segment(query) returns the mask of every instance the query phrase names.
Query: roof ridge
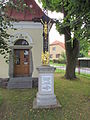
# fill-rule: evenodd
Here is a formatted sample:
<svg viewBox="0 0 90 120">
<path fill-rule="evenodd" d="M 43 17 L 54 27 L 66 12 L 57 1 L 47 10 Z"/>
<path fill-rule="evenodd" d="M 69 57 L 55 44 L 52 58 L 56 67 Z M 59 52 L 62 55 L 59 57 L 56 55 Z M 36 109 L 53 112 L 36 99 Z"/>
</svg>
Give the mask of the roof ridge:
<svg viewBox="0 0 90 120">
<path fill-rule="evenodd" d="M 23 13 L 22 11 L 17 11 L 16 8 L 12 8 L 8 7 L 8 9 L 5 14 L 11 19 L 17 20 L 20 21 L 34 21 L 32 20 L 37 18 L 38 19 L 42 18 L 43 14 L 44 16 L 45 14 L 36 2 L 35 0 L 24 0 L 24 2 L 29 8 L 30 6 L 31 11 L 32 11 L 34 12 L 30 12 L 30 10 L 25 8 L 24 9 Z"/>
<path fill-rule="evenodd" d="M 57 41 L 52 42 L 50 45 L 50 46 L 53 45 L 58 45 L 64 48 L 65 50 L 65 43 L 61 42 L 56 40 Z"/>
</svg>

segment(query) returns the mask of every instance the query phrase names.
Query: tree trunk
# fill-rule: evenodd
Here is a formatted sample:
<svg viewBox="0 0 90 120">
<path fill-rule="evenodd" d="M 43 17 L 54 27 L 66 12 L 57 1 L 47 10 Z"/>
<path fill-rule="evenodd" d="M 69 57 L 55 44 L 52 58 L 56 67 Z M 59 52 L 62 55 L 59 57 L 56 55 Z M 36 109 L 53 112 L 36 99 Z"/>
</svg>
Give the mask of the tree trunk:
<svg viewBox="0 0 90 120">
<path fill-rule="evenodd" d="M 76 77 L 75 71 L 77 63 L 78 56 L 79 52 L 79 41 L 76 39 L 73 40 L 73 45 L 72 46 L 68 45 L 70 46 L 67 45 L 68 43 L 66 42 L 66 54 L 67 58 L 66 71 L 65 75 L 66 79 L 75 79 Z M 69 44 L 70 44 L 71 43 L 69 43 Z"/>
<path fill-rule="evenodd" d="M 64 29 L 65 41 L 66 55 L 67 60 L 66 67 L 66 71 L 65 75 L 66 79 L 75 79 L 76 78 L 75 71 L 76 66 L 79 52 L 79 42 L 75 37 L 72 43 L 71 38 L 71 30 L 70 26 L 66 26 Z M 62 9 L 64 16 L 64 18 L 67 17 L 68 13 L 68 11 L 65 11 L 64 7 L 63 5 Z M 69 23 L 70 22 L 67 18 L 67 23 Z"/>
<path fill-rule="evenodd" d="M 72 52 L 71 51 L 71 54 L 68 54 L 67 57 L 66 72 L 65 75 L 66 79 L 72 79 L 76 78 L 75 71 L 77 60 L 77 58 L 74 58 L 72 54 L 71 56 Z"/>
</svg>

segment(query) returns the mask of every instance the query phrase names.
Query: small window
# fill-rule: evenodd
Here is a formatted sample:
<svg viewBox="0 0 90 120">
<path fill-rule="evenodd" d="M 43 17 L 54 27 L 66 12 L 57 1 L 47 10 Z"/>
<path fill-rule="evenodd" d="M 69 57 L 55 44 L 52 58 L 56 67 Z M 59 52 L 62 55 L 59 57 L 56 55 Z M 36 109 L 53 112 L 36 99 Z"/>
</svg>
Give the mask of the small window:
<svg viewBox="0 0 90 120">
<path fill-rule="evenodd" d="M 24 50 L 24 65 L 27 65 L 29 61 L 29 51 L 28 50 Z"/>
<path fill-rule="evenodd" d="M 60 54 L 56 54 L 56 58 L 60 58 Z"/>
<path fill-rule="evenodd" d="M 16 50 L 15 53 L 16 51 L 15 59 L 15 63 L 16 65 L 20 65 L 20 50 Z"/>
<path fill-rule="evenodd" d="M 14 45 L 29 45 L 27 41 L 22 39 L 18 40 L 17 40 Z"/>
<path fill-rule="evenodd" d="M 56 51 L 56 47 L 53 47 L 52 50 L 55 51 Z"/>
</svg>

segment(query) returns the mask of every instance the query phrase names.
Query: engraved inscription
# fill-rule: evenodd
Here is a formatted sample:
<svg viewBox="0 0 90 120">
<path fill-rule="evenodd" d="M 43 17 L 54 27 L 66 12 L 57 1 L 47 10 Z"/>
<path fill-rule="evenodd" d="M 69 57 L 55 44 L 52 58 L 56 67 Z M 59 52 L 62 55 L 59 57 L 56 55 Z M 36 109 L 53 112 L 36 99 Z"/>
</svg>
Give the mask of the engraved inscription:
<svg viewBox="0 0 90 120">
<path fill-rule="evenodd" d="M 41 91 L 44 92 L 51 92 L 52 90 L 52 80 L 50 76 L 43 76 L 41 82 Z"/>
</svg>

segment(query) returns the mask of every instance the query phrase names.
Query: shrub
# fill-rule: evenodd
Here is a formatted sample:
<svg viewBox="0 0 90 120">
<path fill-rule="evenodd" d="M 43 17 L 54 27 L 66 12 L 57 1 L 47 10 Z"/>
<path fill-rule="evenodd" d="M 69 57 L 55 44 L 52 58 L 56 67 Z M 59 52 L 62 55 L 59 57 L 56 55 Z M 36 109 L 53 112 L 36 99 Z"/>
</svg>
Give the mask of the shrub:
<svg viewBox="0 0 90 120">
<path fill-rule="evenodd" d="M 49 59 L 51 60 L 48 62 L 53 63 L 53 60 Z"/>
<path fill-rule="evenodd" d="M 59 63 L 59 60 L 53 59 L 53 63 Z"/>
<path fill-rule="evenodd" d="M 59 59 L 59 63 L 64 64 L 66 64 L 66 55 L 63 51 L 61 54 L 61 57 Z"/>
<path fill-rule="evenodd" d="M 60 57 L 61 58 L 57 59 L 50 60 L 50 63 L 57 63 L 62 64 L 66 64 L 66 54 L 63 52 L 62 52 Z"/>
</svg>

